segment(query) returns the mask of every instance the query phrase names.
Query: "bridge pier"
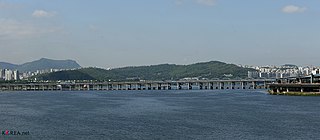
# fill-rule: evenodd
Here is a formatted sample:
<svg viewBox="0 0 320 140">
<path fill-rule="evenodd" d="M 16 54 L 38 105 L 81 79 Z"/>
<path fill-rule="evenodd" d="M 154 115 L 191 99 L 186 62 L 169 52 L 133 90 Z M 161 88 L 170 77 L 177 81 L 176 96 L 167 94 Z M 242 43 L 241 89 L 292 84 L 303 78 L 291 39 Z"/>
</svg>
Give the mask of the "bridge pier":
<svg viewBox="0 0 320 140">
<path fill-rule="evenodd" d="M 254 82 L 253 80 L 252 85 L 253 89 L 256 89 L 257 88 L 255 80 Z"/>
<path fill-rule="evenodd" d="M 160 90 L 161 90 L 161 88 L 162 84 L 158 83 L 157 85 L 157 89 Z"/>
<path fill-rule="evenodd" d="M 152 89 L 152 85 L 151 84 L 147 84 L 147 89 L 150 90 Z"/>
<path fill-rule="evenodd" d="M 187 83 L 188 89 L 188 90 L 192 90 L 192 83 Z"/>
<path fill-rule="evenodd" d="M 245 89 L 245 87 L 244 82 L 239 83 L 241 84 L 241 89 Z"/>
<path fill-rule="evenodd" d="M 235 84 L 236 86 L 235 82 L 231 82 L 231 89 L 235 89 Z"/>
<path fill-rule="evenodd" d="M 142 90 L 142 84 L 137 84 L 137 88 L 138 90 Z"/>
<path fill-rule="evenodd" d="M 219 88 L 220 90 L 224 89 L 224 82 L 219 82 Z"/>
<path fill-rule="evenodd" d="M 200 82 L 199 85 L 199 89 L 202 90 L 203 88 L 203 83 Z"/>
<path fill-rule="evenodd" d="M 181 90 L 182 89 L 181 85 L 182 84 L 178 82 L 177 85 L 177 90 Z"/>
<path fill-rule="evenodd" d="M 168 83 L 167 85 L 167 89 L 170 90 L 171 90 L 171 83 Z"/>
</svg>

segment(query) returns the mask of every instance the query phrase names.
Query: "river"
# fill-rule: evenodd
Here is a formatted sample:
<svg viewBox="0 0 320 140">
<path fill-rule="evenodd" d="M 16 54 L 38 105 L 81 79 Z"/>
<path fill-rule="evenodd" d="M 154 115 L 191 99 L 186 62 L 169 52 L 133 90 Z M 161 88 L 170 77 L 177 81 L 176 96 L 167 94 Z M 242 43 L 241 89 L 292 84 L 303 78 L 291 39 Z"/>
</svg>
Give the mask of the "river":
<svg viewBox="0 0 320 140">
<path fill-rule="evenodd" d="M 28 132 L 28 134 L 22 135 L 18 135 L 2 133 L 0 139 L 100 139 L 178 139 L 255 139 L 316 139 L 320 138 L 320 97 L 278 96 L 267 95 L 267 91 L 259 90 L 176 90 L 158 91 L 50 91 L 40 92 L 27 91 L 19 92 L 0 92 L 0 131 L 5 131 Z"/>
</svg>

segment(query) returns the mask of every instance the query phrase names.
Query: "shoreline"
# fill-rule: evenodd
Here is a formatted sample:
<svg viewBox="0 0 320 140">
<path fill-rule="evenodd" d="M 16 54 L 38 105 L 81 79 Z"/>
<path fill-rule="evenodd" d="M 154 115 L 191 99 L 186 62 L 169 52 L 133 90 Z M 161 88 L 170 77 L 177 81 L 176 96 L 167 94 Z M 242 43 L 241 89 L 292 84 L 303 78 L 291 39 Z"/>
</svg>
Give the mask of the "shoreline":
<svg viewBox="0 0 320 140">
<path fill-rule="evenodd" d="M 320 96 L 320 92 L 274 92 L 270 90 L 268 90 L 269 95 L 277 95 L 292 96 Z"/>
</svg>

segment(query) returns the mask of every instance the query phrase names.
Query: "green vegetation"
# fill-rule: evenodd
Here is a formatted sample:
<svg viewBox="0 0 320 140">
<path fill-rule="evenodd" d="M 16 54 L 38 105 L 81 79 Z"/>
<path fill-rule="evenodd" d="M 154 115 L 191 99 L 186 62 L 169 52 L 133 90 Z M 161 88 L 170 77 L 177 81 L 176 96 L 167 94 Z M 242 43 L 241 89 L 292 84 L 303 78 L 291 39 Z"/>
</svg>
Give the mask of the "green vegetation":
<svg viewBox="0 0 320 140">
<path fill-rule="evenodd" d="M 67 71 L 62 71 L 46 74 L 44 74 L 34 77 L 40 80 L 51 80 L 55 81 L 60 80 L 93 80 L 97 79 L 91 76 L 87 73 L 83 72 L 80 71 L 82 70 L 71 70 Z"/>
<path fill-rule="evenodd" d="M 231 79 L 239 78 L 243 78 L 247 77 L 247 73 L 249 70 L 252 71 L 252 69 L 242 68 L 237 66 L 233 64 L 228 64 L 221 62 L 216 61 L 207 62 L 199 63 L 188 65 L 182 65 L 166 64 L 146 66 L 128 67 L 120 68 L 109 70 L 102 69 L 98 68 L 85 68 L 74 70 L 67 71 L 63 71 L 41 75 L 35 77 L 40 80 L 110 80 L 117 81 L 140 80 L 178 80 L 183 78 L 192 77 L 211 79 L 216 78 L 233 78 Z"/>
</svg>

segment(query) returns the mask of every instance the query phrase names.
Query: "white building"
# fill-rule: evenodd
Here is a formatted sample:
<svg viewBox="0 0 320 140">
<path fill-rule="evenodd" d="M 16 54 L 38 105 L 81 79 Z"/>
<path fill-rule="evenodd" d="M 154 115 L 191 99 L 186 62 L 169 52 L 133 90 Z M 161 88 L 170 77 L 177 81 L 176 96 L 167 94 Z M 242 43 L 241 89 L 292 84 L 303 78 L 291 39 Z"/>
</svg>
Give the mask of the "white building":
<svg viewBox="0 0 320 140">
<path fill-rule="evenodd" d="M 318 69 L 313 69 L 312 72 L 313 76 L 314 75 L 320 74 L 320 69 L 316 68 Z"/>
<path fill-rule="evenodd" d="M 19 71 L 17 70 L 13 71 L 8 69 L 3 70 L 4 72 L 3 79 L 7 81 L 14 80 L 20 80 L 20 78 Z"/>
<path fill-rule="evenodd" d="M 6 81 L 13 80 L 13 71 L 8 69 L 6 69 L 5 72 L 5 79 Z"/>
<path fill-rule="evenodd" d="M 16 80 L 20 80 L 19 73 L 19 72 L 20 71 L 17 70 L 13 71 L 13 79 Z"/>
</svg>

